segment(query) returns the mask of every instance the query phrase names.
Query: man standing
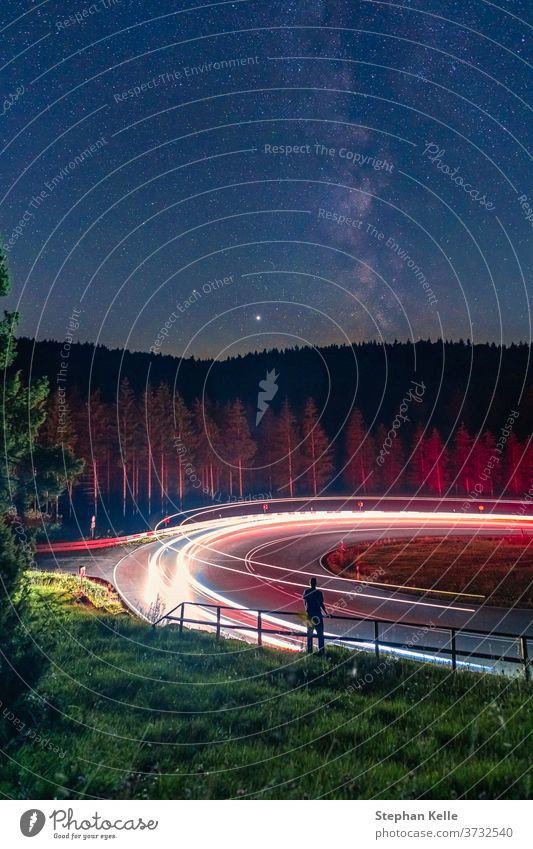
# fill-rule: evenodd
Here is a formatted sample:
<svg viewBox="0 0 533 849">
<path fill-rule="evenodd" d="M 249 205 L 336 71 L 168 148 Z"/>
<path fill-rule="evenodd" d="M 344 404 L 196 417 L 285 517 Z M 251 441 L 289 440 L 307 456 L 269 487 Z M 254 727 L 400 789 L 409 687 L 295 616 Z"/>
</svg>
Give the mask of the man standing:
<svg viewBox="0 0 533 849">
<path fill-rule="evenodd" d="M 313 631 L 316 630 L 318 641 L 318 654 L 324 655 L 324 627 L 323 616 L 328 614 L 324 604 L 324 598 L 322 592 L 317 589 L 317 582 L 316 578 L 310 578 L 309 586 L 303 593 L 303 598 L 308 620 L 307 641 L 307 649 L 308 653 L 312 653 L 313 647 Z"/>
</svg>

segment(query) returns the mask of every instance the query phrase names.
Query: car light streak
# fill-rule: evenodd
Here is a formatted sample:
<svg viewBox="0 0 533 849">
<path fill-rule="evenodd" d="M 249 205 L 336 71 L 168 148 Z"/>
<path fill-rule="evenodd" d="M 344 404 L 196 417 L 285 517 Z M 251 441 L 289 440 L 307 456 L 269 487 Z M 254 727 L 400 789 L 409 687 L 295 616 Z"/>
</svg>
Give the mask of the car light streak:
<svg viewBox="0 0 533 849">
<path fill-rule="evenodd" d="M 340 609 L 343 600 L 342 614 L 355 615 L 363 627 L 365 618 L 376 619 L 385 604 L 392 608 L 392 613 L 383 617 L 399 628 L 409 628 L 402 623 L 403 611 L 418 610 L 439 620 L 444 614 L 456 614 L 464 620 L 480 610 L 472 602 L 484 597 L 474 594 L 448 592 L 456 601 L 396 596 L 407 590 L 414 590 L 422 595 L 436 591 L 424 588 L 354 580 L 321 571 L 320 558 L 324 551 L 323 536 L 343 537 L 349 533 L 362 540 L 393 536 L 397 532 L 407 538 L 427 534 L 443 538 L 455 532 L 500 535 L 533 532 L 533 516 L 512 514 L 439 512 L 405 509 L 348 510 L 312 509 L 287 512 L 293 503 L 300 505 L 301 499 L 269 501 L 271 512 L 235 516 L 235 504 L 212 506 L 189 512 L 181 524 L 168 527 L 168 521 L 156 527 L 139 583 L 139 607 L 144 610 L 161 595 L 168 611 L 183 602 L 206 601 L 232 609 L 223 611 L 220 620 L 224 632 L 242 639 L 244 632 L 231 627 L 244 624 L 255 625 L 255 616 L 248 609 L 261 607 L 262 597 L 269 600 L 263 604 L 268 610 L 301 606 L 301 594 L 310 576 L 321 577 L 331 611 Z M 262 632 L 265 644 L 289 650 L 301 650 L 307 629 L 303 622 L 262 612 L 265 627 L 289 629 L 298 633 L 294 638 Z M 450 665 L 451 658 L 416 648 L 380 646 L 382 652 L 417 660 L 431 660 Z M 347 642 L 343 635 L 327 632 L 327 636 L 341 646 L 374 650 L 374 641 L 363 636 L 355 642 Z M 214 612 L 197 607 L 191 618 L 205 619 L 205 628 L 216 624 Z M 474 662 L 465 657 L 456 661 L 460 667 L 490 670 L 494 665 Z M 276 554 L 280 562 L 266 562 L 264 550 L 270 546 L 282 549 L 268 555 L 272 561 Z M 314 505 L 331 505 L 335 498 L 314 499 Z M 183 512 L 168 519 L 183 520 Z M 343 508 L 346 501 L 337 499 Z"/>
</svg>

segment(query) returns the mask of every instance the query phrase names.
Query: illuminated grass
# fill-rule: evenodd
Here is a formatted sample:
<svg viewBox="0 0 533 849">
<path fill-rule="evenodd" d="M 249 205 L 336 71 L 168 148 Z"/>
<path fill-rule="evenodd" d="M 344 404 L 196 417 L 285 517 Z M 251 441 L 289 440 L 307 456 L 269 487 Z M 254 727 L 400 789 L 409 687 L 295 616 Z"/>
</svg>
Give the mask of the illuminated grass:
<svg viewBox="0 0 533 849">
<path fill-rule="evenodd" d="M 419 540 L 395 540 L 385 543 L 378 541 L 364 547 L 349 547 L 341 556 L 338 551 L 328 554 L 327 565 L 335 574 L 356 578 L 356 562 L 359 566 L 360 580 L 450 592 L 483 595 L 485 603 L 504 606 L 533 607 L 533 536 L 522 540 L 518 538 L 506 539 L 468 538 L 464 537 L 430 538 Z"/>
<path fill-rule="evenodd" d="M 74 602 L 79 604 L 92 606 L 102 612 L 113 614 L 125 614 L 125 609 L 118 596 L 114 591 L 110 593 L 105 585 L 97 582 L 93 579 L 83 579 L 67 573 L 31 571 L 26 574 L 31 589 L 38 590 L 43 598 L 48 595 L 58 602 L 70 604 Z"/>
<path fill-rule="evenodd" d="M 219 798 L 255 796 L 262 798 L 372 798 L 531 797 L 529 747 L 524 741 L 530 732 L 531 686 L 523 682 L 466 673 L 451 674 L 438 668 L 385 658 L 379 668 L 373 655 L 330 649 L 325 659 L 256 648 L 203 633 L 185 632 L 181 636 L 171 627 L 154 630 L 126 616 L 103 615 L 90 608 L 69 605 L 60 579 L 57 593 L 52 583 L 33 586 L 34 636 L 40 641 L 47 622 L 51 632 L 49 654 L 53 662 L 39 684 L 40 699 L 32 698 L 32 720 L 41 735 L 60 751 L 60 756 L 20 735 L 12 740 L 2 763 L 0 791 L 12 798 Z"/>
</svg>

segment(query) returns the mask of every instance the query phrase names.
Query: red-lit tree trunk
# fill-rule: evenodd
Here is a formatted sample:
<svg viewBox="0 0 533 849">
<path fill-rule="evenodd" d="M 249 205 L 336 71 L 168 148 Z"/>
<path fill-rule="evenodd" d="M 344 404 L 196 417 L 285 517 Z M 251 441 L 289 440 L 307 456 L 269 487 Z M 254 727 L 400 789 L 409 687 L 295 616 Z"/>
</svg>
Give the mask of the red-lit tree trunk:
<svg viewBox="0 0 533 849">
<path fill-rule="evenodd" d="M 176 393 L 174 399 L 174 447 L 177 457 L 177 465 L 178 495 L 180 508 L 182 508 L 188 482 L 185 471 L 185 466 L 194 462 L 194 454 L 195 438 L 194 434 L 191 414 L 180 395 Z"/>
<path fill-rule="evenodd" d="M 443 495 L 446 483 L 446 458 L 443 443 L 440 435 L 436 429 L 433 429 L 429 437 L 424 440 L 424 446 L 427 458 L 428 469 L 426 479 L 430 491 L 441 496 Z"/>
<path fill-rule="evenodd" d="M 346 425 L 345 438 L 345 460 L 344 477 L 353 492 L 361 492 L 366 493 L 375 488 L 373 478 L 376 466 L 376 446 L 374 438 L 367 432 L 361 412 L 355 407 Z"/>
<path fill-rule="evenodd" d="M 527 471 L 527 455 L 525 452 L 525 447 L 513 432 L 507 439 L 503 452 L 502 463 L 504 482 L 507 492 L 512 496 L 516 498 L 523 497 L 531 485 L 532 481 L 528 480 Z"/>
<path fill-rule="evenodd" d="M 455 435 L 453 455 L 455 482 L 455 491 L 468 494 L 474 482 L 475 471 L 473 467 L 473 441 L 464 424 L 462 422 Z"/>
<path fill-rule="evenodd" d="M 390 433 L 384 425 L 379 425 L 375 440 L 376 454 L 376 464 L 374 473 L 371 481 L 376 484 L 372 490 L 385 494 L 391 491 L 398 492 L 406 492 L 407 465 L 405 459 L 404 441 L 401 433 L 397 431 L 389 449 L 386 443 Z M 377 462 L 378 456 L 381 460 Z"/>
<path fill-rule="evenodd" d="M 146 498 L 148 513 L 150 516 L 152 510 L 153 488 L 153 451 L 154 429 L 154 391 L 148 386 L 143 395 L 143 426 L 142 430 L 144 446 Z"/>
<path fill-rule="evenodd" d="M 135 501 L 135 450 L 138 439 L 139 421 L 139 413 L 135 395 L 126 377 L 120 384 L 117 402 L 117 425 L 121 474 L 122 511 L 124 517 L 127 511 L 127 498 L 129 489 Z"/>
<path fill-rule="evenodd" d="M 252 460 L 256 452 L 256 444 L 251 435 L 250 428 L 246 415 L 245 409 L 240 399 L 236 399 L 233 403 L 226 405 L 223 411 L 221 434 L 221 441 L 223 448 L 223 456 L 228 466 L 230 489 L 232 495 L 234 473 L 238 481 L 239 495 L 243 496 L 244 489 L 243 484 L 244 479 L 243 470 Z"/>
<path fill-rule="evenodd" d="M 300 440 L 300 435 L 296 419 L 287 400 L 284 400 L 280 413 L 274 420 L 272 437 L 274 461 L 272 477 L 279 491 L 285 490 L 285 494 L 293 498 L 295 490 L 295 481 L 301 467 Z"/>
<path fill-rule="evenodd" d="M 203 485 L 203 492 L 209 494 L 213 499 L 215 492 L 214 484 L 216 471 L 220 468 L 220 461 L 217 456 L 220 448 L 220 434 L 210 410 L 205 408 L 203 404 L 197 399 L 193 406 L 193 418 L 195 429 L 195 474 L 200 477 Z"/>
<path fill-rule="evenodd" d="M 333 471 L 333 457 L 329 439 L 319 420 L 318 410 L 313 399 L 309 398 L 306 403 L 302 423 L 302 433 L 303 437 L 302 452 L 303 477 L 315 497 L 322 491 L 330 479 Z"/>
</svg>

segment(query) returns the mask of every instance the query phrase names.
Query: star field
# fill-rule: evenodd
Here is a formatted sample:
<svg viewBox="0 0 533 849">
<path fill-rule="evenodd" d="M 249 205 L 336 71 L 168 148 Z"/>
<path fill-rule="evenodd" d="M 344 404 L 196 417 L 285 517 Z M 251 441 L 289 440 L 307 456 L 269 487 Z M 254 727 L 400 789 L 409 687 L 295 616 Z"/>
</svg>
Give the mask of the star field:
<svg viewBox="0 0 533 849">
<path fill-rule="evenodd" d="M 531 38 L 528 4 L 442 1 L 393 3 L 374 0 L 305 0 L 294 2 L 141 3 L 116 0 L 62 3 L 46 0 L 38 5 L 11 1 L 1 27 L 4 47 L 0 226 L 14 283 L 8 307 L 20 309 L 22 335 L 62 339 L 73 308 L 81 309 L 79 340 L 149 351 L 172 312 L 178 315 L 160 353 L 221 357 L 262 348 L 378 340 L 436 338 L 529 342 L 533 190 L 528 147 Z"/>
</svg>

